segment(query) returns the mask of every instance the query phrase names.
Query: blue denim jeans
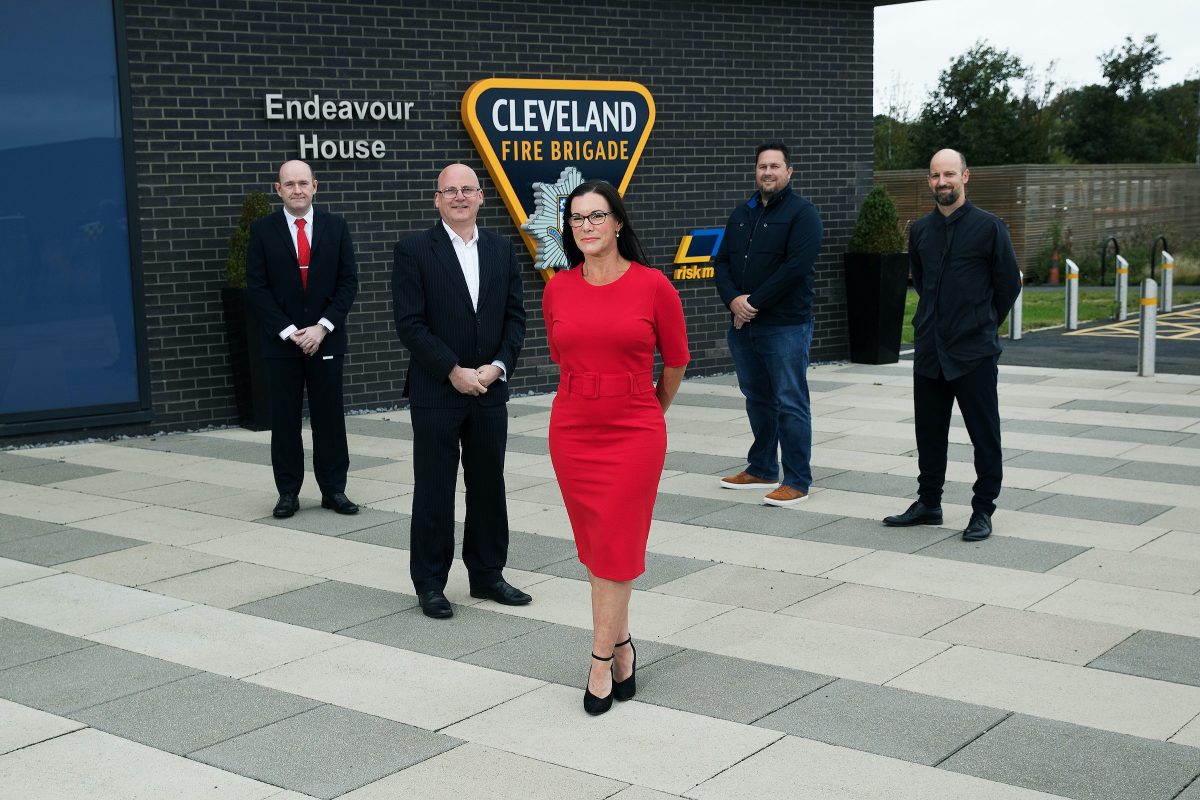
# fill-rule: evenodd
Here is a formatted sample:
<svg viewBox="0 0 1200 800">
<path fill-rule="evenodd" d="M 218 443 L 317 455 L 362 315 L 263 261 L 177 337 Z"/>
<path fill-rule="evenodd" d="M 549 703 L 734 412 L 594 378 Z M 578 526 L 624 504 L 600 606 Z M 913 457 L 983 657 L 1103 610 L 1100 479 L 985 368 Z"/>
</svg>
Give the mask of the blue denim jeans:
<svg viewBox="0 0 1200 800">
<path fill-rule="evenodd" d="M 793 325 L 762 325 L 751 322 L 740 329 L 729 328 L 728 342 L 735 366 L 740 388 L 746 399 L 746 408 L 754 439 L 748 454 L 748 472 L 757 477 L 775 480 L 779 474 L 779 452 L 782 454 L 783 484 L 806 493 L 812 483 L 811 467 L 812 433 L 810 399 L 806 375 L 812 334 L 812 323 Z"/>
</svg>

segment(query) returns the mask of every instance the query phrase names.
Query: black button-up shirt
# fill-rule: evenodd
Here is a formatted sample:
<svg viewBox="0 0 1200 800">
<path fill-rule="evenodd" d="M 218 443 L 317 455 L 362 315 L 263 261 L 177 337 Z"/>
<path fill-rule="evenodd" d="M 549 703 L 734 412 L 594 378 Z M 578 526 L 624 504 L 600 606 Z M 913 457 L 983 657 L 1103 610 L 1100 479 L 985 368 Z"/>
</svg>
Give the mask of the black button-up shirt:
<svg viewBox="0 0 1200 800">
<path fill-rule="evenodd" d="M 913 321 L 915 332 L 914 373 L 935 379 L 940 374 L 950 381 L 976 368 L 984 359 L 996 360 L 1002 350 L 998 330 L 1021 290 L 1021 277 L 1008 230 L 1000 219 L 967 201 L 947 217 L 936 208 L 911 226 L 908 247 L 913 283 L 920 297 Z"/>
</svg>

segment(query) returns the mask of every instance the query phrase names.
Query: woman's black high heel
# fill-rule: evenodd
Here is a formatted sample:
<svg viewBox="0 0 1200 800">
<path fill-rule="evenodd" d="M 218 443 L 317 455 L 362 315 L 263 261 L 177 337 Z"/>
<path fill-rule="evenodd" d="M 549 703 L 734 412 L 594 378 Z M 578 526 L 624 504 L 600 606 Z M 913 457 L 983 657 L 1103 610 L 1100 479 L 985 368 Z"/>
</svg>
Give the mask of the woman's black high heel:
<svg viewBox="0 0 1200 800">
<path fill-rule="evenodd" d="M 616 684 L 614 680 L 613 688 L 608 695 L 602 698 L 596 696 L 591 693 L 587 683 L 585 683 L 585 691 L 583 704 L 586 712 L 591 715 L 599 715 L 605 713 L 611 708 L 615 692 Z M 604 657 L 600 657 L 592 653 L 592 658 L 604 662 L 611 662 L 615 656 Z"/>
<path fill-rule="evenodd" d="M 616 700 L 622 701 L 626 701 L 633 698 L 636 692 L 636 649 L 633 644 L 630 636 L 622 642 L 617 643 L 614 647 L 619 647 L 628 644 L 633 651 L 633 659 L 631 673 L 627 679 L 620 681 L 616 681 L 614 674 L 613 689 L 612 693 Z"/>
</svg>

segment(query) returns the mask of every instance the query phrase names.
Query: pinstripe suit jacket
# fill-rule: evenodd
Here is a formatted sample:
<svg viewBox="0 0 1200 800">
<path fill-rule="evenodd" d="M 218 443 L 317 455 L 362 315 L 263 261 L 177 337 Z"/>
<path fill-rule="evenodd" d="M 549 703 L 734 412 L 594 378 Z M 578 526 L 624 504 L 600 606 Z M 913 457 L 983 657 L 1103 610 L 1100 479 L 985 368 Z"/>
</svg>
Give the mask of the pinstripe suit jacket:
<svg viewBox="0 0 1200 800">
<path fill-rule="evenodd" d="M 473 369 L 499 360 L 505 365 L 509 381 L 513 377 L 524 340 L 526 318 L 523 302 L 522 280 L 513 243 L 505 237 L 479 230 L 479 263 L 480 279 L 478 309 L 473 308 L 463 271 L 441 219 L 429 229 L 401 240 L 394 246 L 393 303 L 397 334 L 411 354 L 404 393 L 416 407 L 443 407 L 464 406 L 472 400 L 483 405 L 500 405 L 508 400 L 508 383 L 499 380 L 491 385 L 486 394 L 474 399 L 455 391 L 448 376 L 455 365 Z"/>
</svg>

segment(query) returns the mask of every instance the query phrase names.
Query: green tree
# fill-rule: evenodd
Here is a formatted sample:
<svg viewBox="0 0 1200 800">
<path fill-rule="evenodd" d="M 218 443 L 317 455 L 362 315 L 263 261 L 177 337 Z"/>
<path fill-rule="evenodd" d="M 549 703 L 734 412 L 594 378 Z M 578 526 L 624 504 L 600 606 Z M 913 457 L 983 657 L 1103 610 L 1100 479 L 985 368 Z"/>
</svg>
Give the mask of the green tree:
<svg viewBox="0 0 1200 800">
<path fill-rule="evenodd" d="M 1099 56 L 1103 74 L 1111 90 L 1126 100 L 1143 95 L 1147 81 L 1154 83 L 1156 68 L 1170 59 L 1164 56 L 1156 41 L 1157 35 L 1152 34 L 1145 37 L 1141 43 L 1136 43 L 1128 35 L 1121 50 L 1112 49 Z"/>
</svg>

